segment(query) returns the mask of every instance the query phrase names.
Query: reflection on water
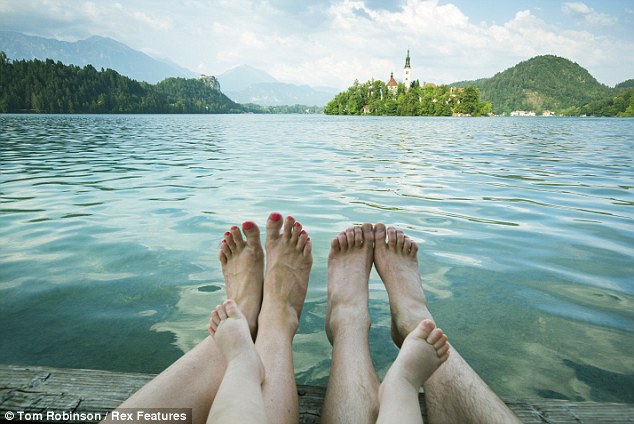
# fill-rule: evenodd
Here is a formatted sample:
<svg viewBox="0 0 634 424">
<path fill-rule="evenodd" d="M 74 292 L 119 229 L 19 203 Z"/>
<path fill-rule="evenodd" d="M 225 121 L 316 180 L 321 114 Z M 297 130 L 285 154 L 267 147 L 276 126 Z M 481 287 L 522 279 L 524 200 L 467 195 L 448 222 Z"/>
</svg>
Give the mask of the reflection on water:
<svg viewBox="0 0 634 424">
<path fill-rule="evenodd" d="M 294 349 L 298 382 L 324 385 L 328 380 L 330 348 L 323 331 L 326 302 L 326 262 L 330 238 L 351 224 L 381 221 L 403 229 L 421 244 L 420 267 L 432 312 L 456 347 L 494 389 L 504 395 L 632 402 L 634 327 L 634 121 L 625 119 L 507 119 L 357 118 L 314 116 L 0 116 L 0 321 L 0 362 L 137 371 L 158 372 L 204 337 L 209 311 L 225 297 L 216 251 L 225 229 L 246 219 L 262 223 L 272 209 L 297 217 L 312 236 L 315 257 L 309 291 Z M 389 339 L 389 306 L 381 281 L 373 271 L 370 283 L 371 349 L 378 372 L 383 375 L 397 352 Z"/>
</svg>

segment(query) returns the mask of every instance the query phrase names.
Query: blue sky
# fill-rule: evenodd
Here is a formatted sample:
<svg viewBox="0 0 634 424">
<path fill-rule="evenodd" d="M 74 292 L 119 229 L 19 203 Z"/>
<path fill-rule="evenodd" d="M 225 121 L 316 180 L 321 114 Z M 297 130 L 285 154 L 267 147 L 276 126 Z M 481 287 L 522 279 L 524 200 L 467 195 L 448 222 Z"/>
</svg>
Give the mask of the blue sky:
<svg viewBox="0 0 634 424">
<path fill-rule="evenodd" d="M 553 54 L 571 59 L 589 70 L 600 82 L 611 85 L 634 77 L 634 0 L 596 0 L 574 1 L 539 0 L 487 1 L 461 0 L 328 0 L 182 0 L 164 1 L 142 0 L 97 1 L 69 0 L 0 0 L 0 30 L 11 30 L 70 41 L 97 35 L 110 37 L 153 56 L 167 58 L 194 71 L 216 75 L 238 65 L 247 64 L 265 70 L 281 81 L 318 86 L 346 87 L 355 80 L 388 79 L 391 71 L 400 79 L 406 51 L 410 48 L 413 79 L 438 83 L 449 83 L 461 80 L 489 77 L 519 62 L 541 54 Z"/>
</svg>

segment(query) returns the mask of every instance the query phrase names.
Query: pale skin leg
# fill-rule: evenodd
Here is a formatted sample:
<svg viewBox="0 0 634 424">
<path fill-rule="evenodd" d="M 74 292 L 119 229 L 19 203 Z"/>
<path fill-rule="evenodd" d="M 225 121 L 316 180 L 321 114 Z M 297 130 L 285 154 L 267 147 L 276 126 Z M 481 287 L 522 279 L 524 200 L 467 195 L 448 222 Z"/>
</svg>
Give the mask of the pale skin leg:
<svg viewBox="0 0 634 424">
<path fill-rule="evenodd" d="M 247 320 L 233 300 L 226 300 L 223 305 L 218 305 L 212 314 L 209 326 L 209 331 L 225 359 L 227 365 L 222 382 L 210 410 L 207 422 L 217 424 L 251 423 L 258 424 L 267 422 L 262 392 L 262 383 L 264 379 L 264 368 L 252 340 Z"/>
<path fill-rule="evenodd" d="M 449 345 L 446 337 L 439 328 L 435 328 L 435 324 L 427 319 L 420 322 L 406 338 L 396 359 L 388 371 L 379 389 L 380 408 L 377 423 L 384 424 L 399 423 L 403 424 L 416 423 L 423 423 L 418 397 L 420 387 L 447 359 L 449 355 Z"/>
<path fill-rule="evenodd" d="M 371 224 L 364 224 L 360 227 L 349 228 L 332 240 L 328 261 L 328 307 L 326 317 L 326 333 L 333 348 L 332 353 L 331 370 L 321 418 L 322 423 L 372 423 L 376 421 L 378 410 L 378 393 L 379 383 L 370 354 L 368 339 L 371 322 L 368 307 L 368 282 L 373 260 L 373 233 Z"/>
<path fill-rule="evenodd" d="M 521 423 L 514 414 L 463 359 L 453 348 L 453 351 L 447 361 L 424 384 L 428 418 L 431 423 L 481 423 L 494 424 Z M 401 346 L 406 336 L 424 319 L 433 319 L 429 309 L 422 289 L 417 259 L 418 245 L 400 231 L 393 228 L 386 229 L 383 224 L 376 224 L 374 228 L 375 241 L 374 264 L 385 285 L 389 299 L 392 318 L 392 338 L 397 346 Z"/>
<path fill-rule="evenodd" d="M 134 394 L 117 408 L 192 408 L 193 423 L 204 423 L 221 382 L 225 371 L 225 361 L 212 337 L 207 337 L 195 347 L 180 358 L 169 367 Z M 259 313 L 262 296 L 264 256 L 260 240 L 260 231 L 254 223 L 248 221 L 243 224 L 244 239 L 237 225 L 233 227 L 224 236 L 219 255 L 226 286 L 227 297 L 235 300 L 246 316 L 253 338 L 257 327 L 257 317 Z"/>
<path fill-rule="evenodd" d="M 259 327 L 255 345 L 265 368 L 266 378 L 263 385 L 263 396 L 269 423 L 297 423 L 299 419 L 299 408 L 292 354 L 292 341 L 299 325 L 299 319 L 306 295 L 312 259 L 312 244 L 302 226 L 290 216 L 283 220 L 280 214 L 272 213 L 266 223 L 267 235 L 265 245 L 267 255 L 262 304 L 259 316 Z"/>
</svg>

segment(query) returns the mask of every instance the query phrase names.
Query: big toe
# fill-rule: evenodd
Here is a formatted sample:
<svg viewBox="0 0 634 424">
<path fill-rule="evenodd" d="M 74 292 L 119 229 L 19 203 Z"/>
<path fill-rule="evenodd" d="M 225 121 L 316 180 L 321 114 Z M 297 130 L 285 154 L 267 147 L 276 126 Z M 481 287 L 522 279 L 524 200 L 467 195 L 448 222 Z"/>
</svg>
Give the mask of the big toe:
<svg viewBox="0 0 634 424">
<path fill-rule="evenodd" d="M 283 224 L 283 219 L 282 215 L 276 212 L 272 212 L 269 216 L 266 223 L 266 230 L 267 234 L 266 235 L 267 239 L 276 239 L 280 237 L 280 230 Z"/>
<path fill-rule="evenodd" d="M 224 309 L 228 317 L 233 318 L 243 318 L 243 315 L 236 302 L 230 299 L 227 299 L 223 304 Z"/>
<path fill-rule="evenodd" d="M 428 319 L 424 319 L 418 324 L 412 332 L 411 335 L 422 340 L 426 340 L 436 327 L 433 321 Z"/>
<path fill-rule="evenodd" d="M 260 235 L 260 231 L 258 227 L 253 221 L 247 221 L 242 224 L 242 229 L 246 237 L 246 242 L 248 246 L 252 247 L 256 247 L 261 246 Z"/>
<path fill-rule="evenodd" d="M 387 231 L 385 225 L 381 223 L 377 223 L 374 226 L 373 234 L 374 232 L 374 238 L 375 248 L 384 248 L 386 245 L 386 241 L 385 243 Z"/>
<path fill-rule="evenodd" d="M 369 223 L 365 223 L 361 225 L 361 229 L 363 237 L 363 241 L 364 245 L 367 243 L 372 243 L 374 239 L 374 235 L 373 228 L 372 224 Z"/>
</svg>

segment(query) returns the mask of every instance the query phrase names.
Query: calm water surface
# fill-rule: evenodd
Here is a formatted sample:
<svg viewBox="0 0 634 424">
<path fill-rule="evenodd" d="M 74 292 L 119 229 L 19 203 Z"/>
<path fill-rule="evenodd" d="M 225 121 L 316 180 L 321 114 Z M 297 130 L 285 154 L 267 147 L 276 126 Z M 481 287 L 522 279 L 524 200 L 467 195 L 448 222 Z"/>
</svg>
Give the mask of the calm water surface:
<svg viewBox="0 0 634 424">
<path fill-rule="evenodd" d="M 0 124 L 0 363 L 159 372 L 205 336 L 208 311 L 225 297 L 217 251 L 222 235 L 230 226 L 250 219 L 262 224 L 273 209 L 299 218 L 313 238 L 315 259 L 306 303 L 294 349 L 298 382 L 323 385 L 327 382 L 330 349 L 323 331 L 326 302 L 327 257 L 330 238 L 351 224 L 381 221 L 403 229 L 421 244 L 420 268 L 432 312 L 457 349 L 499 394 L 509 396 L 541 396 L 584 400 L 634 402 L 634 119 L 497 118 L 485 119 L 413 118 L 357 118 L 312 116 L 3 116 Z M 379 373 L 383 375 L 397 352 L 389 338 L 389 310 L 386 293 L 376 272 L 371 275 L 372 354 Z"/>
</svg>

